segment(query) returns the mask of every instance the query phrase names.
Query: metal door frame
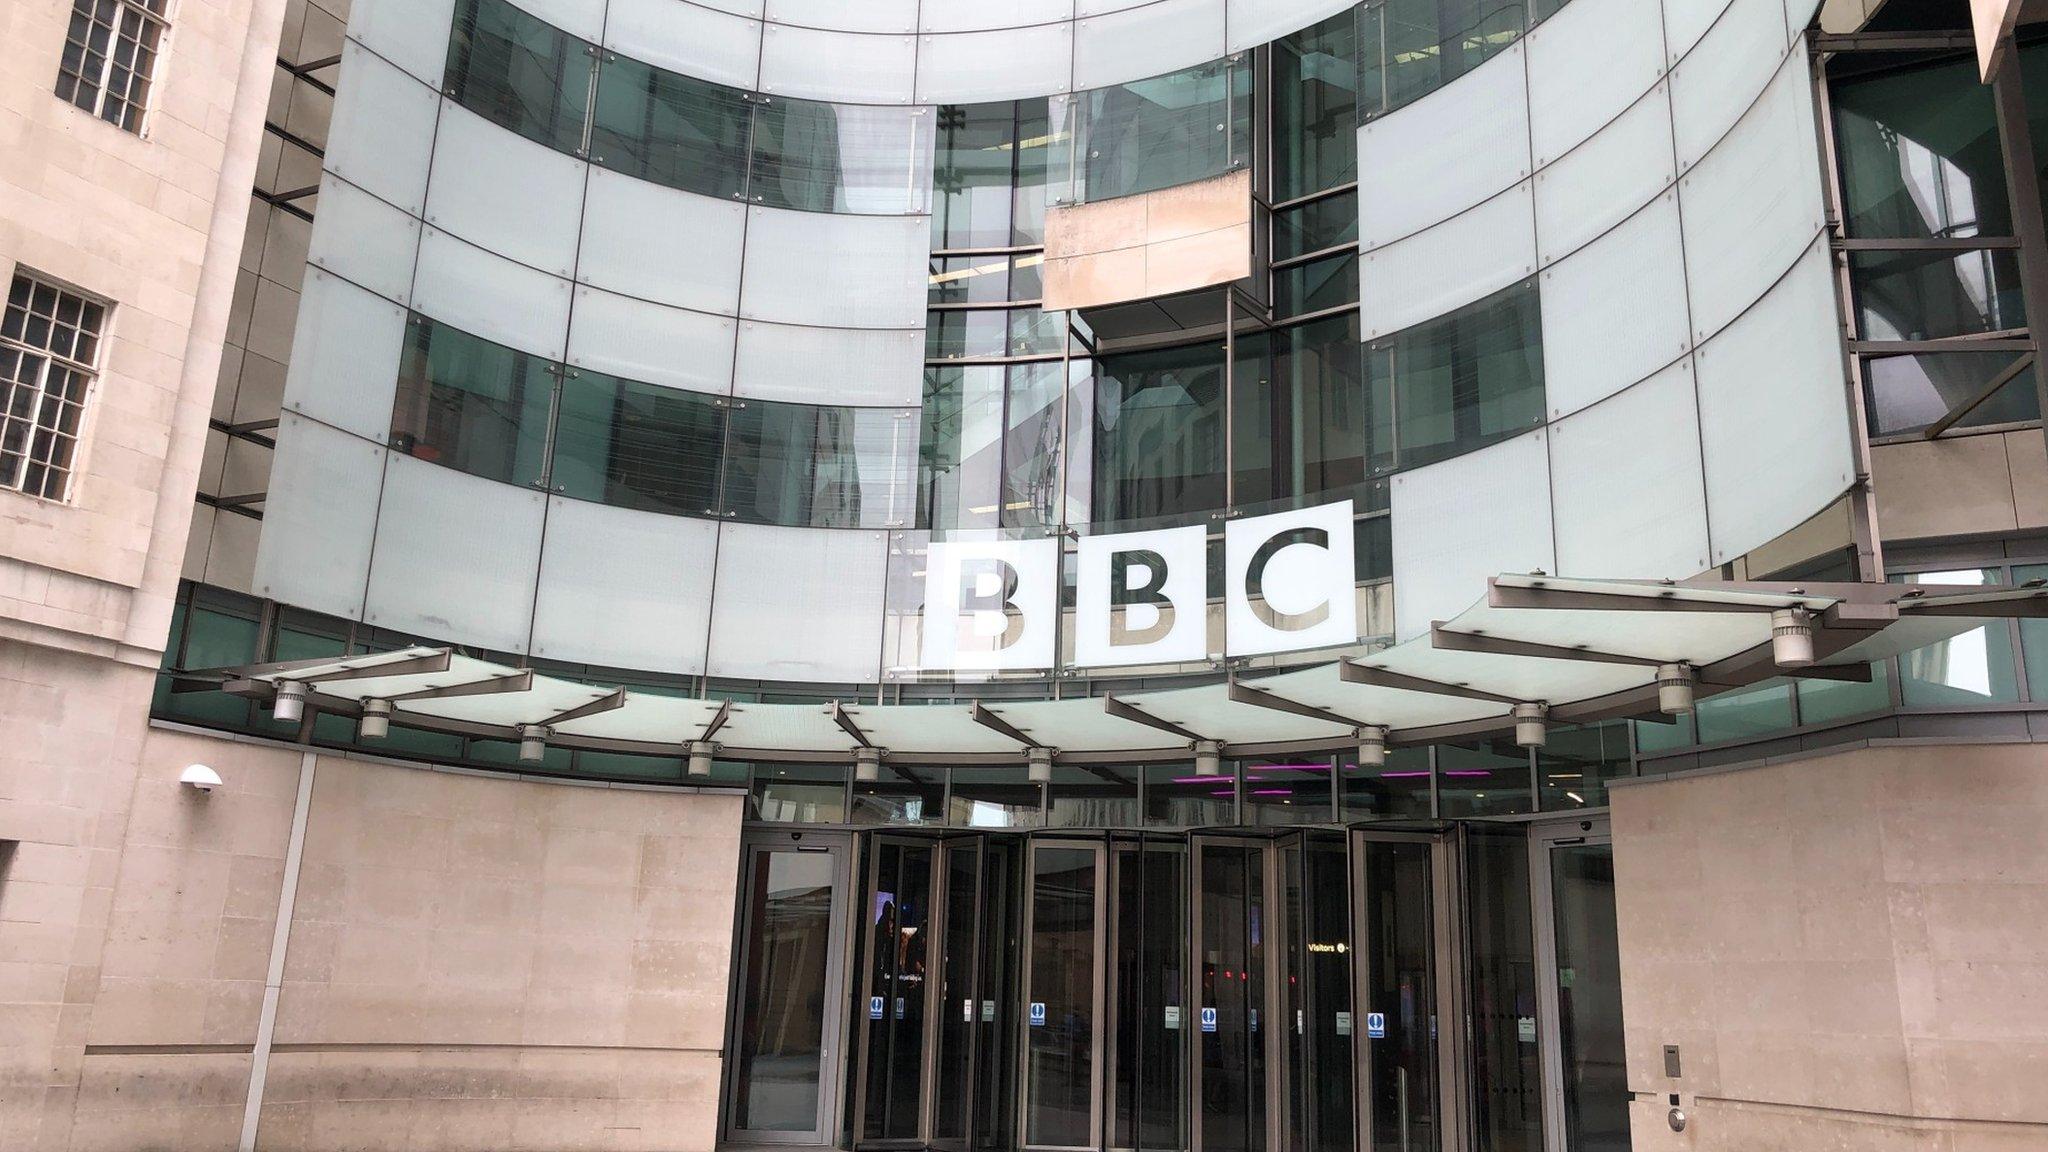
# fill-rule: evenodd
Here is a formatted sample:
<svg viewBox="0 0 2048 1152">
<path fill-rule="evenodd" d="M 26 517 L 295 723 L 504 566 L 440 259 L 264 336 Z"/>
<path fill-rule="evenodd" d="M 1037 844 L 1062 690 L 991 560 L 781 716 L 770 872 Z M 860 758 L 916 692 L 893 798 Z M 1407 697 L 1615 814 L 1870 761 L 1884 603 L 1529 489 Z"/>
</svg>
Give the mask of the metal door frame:
<svg viewBox="0 0 2048 1152">
<path fill-rule="evenodd" d="M 1105 1152 L 1135 1152 L 1134 1147 L 1111 1143 L 1110 1127 L 1119 1102 L 1116 1082 L 1111 1074 L 1120 1055 L 1116 1027 L 1128 1005 L 1121 998 L 1116 965 L 1107 961 L 1111 949 L 1118 948 L 1126 909 L 1117 897 L 1121 853 L 1126 849 L 1138 855 L 1141 869 L 1145 852 L 1176 849 L 1180 858 L 1181 899 L 1185 906 L 1192 873 L 1190 836 L 1183 833 L 1138 829 L 1110 829 L 1107 834 L 1106 869 L 1101 881 L 1107 900 L 1107 917 L 1104 928 L 1104 1013 L 1101 1032 L 1104 1067 L 1101 1140 Z M 1183 920 L 1180 944 L 1183 985 L 1186 981 L 1191 933 Z M 1179 1108 L 1183 1125 L 1191 1124 L 1191 1097 L 1184 1092 Z M 1180 1029 L 1184 1041 L 1193 1024 L 1184 1017 Z M 1185 1012 L 1188 1005 L 1184 986 L 1180 1008 Z"/>
<path fill-rule="evenodd" d="M 1026 833 L 1021 858 L 1022 876 L 1020 983 L 1027 1018 L 1016 1033 L 1016 1148 L 1033 1152 L 1096 1152 L 1104 1146 L 1106 953 L 1108 834 L 1038 830 Z M 1081 1145 L 1030 1144 L 1028 1123 L 1031 1096 L 1030 1029 L 1027 1012 L 1033 996 L 1036 883 L 1036 854 L 1043 848 L 1088 849 L 1094 856 L 1095 890 L 1093 916 L 1091 1046 L 1089 1143 Z"/>
<path fill-rule="evenodd" d="M 867 1115 L 869 1074 L 872 1066 L 869 1030 L 862 1028 L 852 1037 L 851 1056 L 855 1063 L 852 1093 L 849 1144 L 856 1149 L 915 1149 L 925 1147 L 930 1139 L 936 1078 L 931 1057 L 935 1051 L 938 1015 L 930 1006 L 931 958 L 942 968 L 944 964 L 943 948 L 945 880 L 941 866 L 945 842 L 963 834 L 890 828 L 860 833 L 863 856 L 862 884 L 857 889 L 865 899 L 855 942 L 865 963 L 860 964 L 859 993 L 853 1004 L 864 1005 L 873 997 L 873 959 L 866 951 L 873 945 L 865 907 L 878 887 L 879 844 L 922 847 L 932 851 L 933 861 L 925 891 L 928 971 L 926 980 L 925 1011 L 918 1039 L 920 1054 L 917 1136 L 866 1139 L 864 1132 Z"/>
<path fill-rule="evenodd" d="M 726 1035 L 731 1038 L 727 1051 L 737 1057 L 745 1011 L 744 980 L 752 957 L 751 903 L 747 895 L 759 857 L 777 852 L 824 853 L 834 857 L 835 894 L 829 914 L 820 1045 L 817 1127 L 805 1132 L 741 1129 L 732 1124 L 737 1101 L 735 1078 L 736 1061 L 729 1062 L 722 1077 L 718 1128 L 721 1142 L 788 1145 L 829 1145 L 835 1143 L 840 1117 L 846 1001 L 847 926 L 856 887 L 852 837 L 844 832 L 797 830 L 764 830 L 747 828 L 742 835 L 740 884 L 735 903 L 734 975 L 728 986 L 736 990 L 727 1007 Z"/>
<path fill-rule="evenodd" d="M 1201 1002 L 1200 983 L 1202 927 L 1201 904 L 1202 849 L 1211 845 L 1258 849 L 1262 856 L 1261 897 L 1264 919 L 1262 935 L 1267 942 L 1274 937 L 1276 921 L 1282 918 L 1276 847 L 1281 837 L 1300 831 L 1291 827 L 1276 830 L 1236 827 L 1213 829 L 1186 829 L 1182 834 L 1187 844 L 1186 905 L 1186 951 L 1184 1003 L 1192 1010 L 1192 1019 L 1185 1020 L 1193 1037 L 1186 1046 L 1188 1152 L 1203 1152 L 1202 1117 Z M 1279 996 L 1270 957 L 1262 967 L 1262 986 L 1258 999 L 1268 1025 L 1261 1036 L 1267 1097 L 1264 1152 L 1284 1152 L 1286 1128 L 1272 1101 L 1284 1100 L 1284 1061 L 1278 1037 L 1285 1033 L 1270 1026 L 1280 1013 L 1276 1008 Z"/>
<path fill-rule="evenodd" d="M 1529 839 L 1531 908 L 1536 961 L 1539 1056 L 1545 1152 L 1570 1152 L 1563 1096 L 1564 1086 L 1554 896 L 1551 853 L 1556 847 L 1613 843 L 1608 816 L 1577 817 L 1531 825 Z"/>
<path fill-rule="evenodd" d="M 1464 926 L 1458 896 L 1461 890 L 1461 865 L 1455 828 L 1436 826 L 1423 830 L 1400 830 L 1377 825 L 1352 825 L 1348 830 L 1350 939 L 1351 943 L 1354 1142 L 1360 1149 L 1374 1146 L 1374 1121 L 1371 1092 L 1372 1048 L 1366 1027 L 1373 959 L 1362 946 L 1366 916 L 1367 860 L 1361 845 L 1368 843 L 1408 843 L 1429 846 L 1433 997 L 1436 1023 L 1436 1128 L 1439 1135 L 1439 1152 L 1464 1152 L 1470 1145 L 1467 1057 L 1468 1006 L 1465 987 Z"/>
<path fill-rule="evenodd" d="M 965 1152 L 972 1144 L 980 1047 L 975 1032 L 980 985 L 988 836 L 973 833 L 938 835 L 934 848 L 936 857 L 947 857 L 964 847 L 974 853 L 974 891 L 970 914 L 975 928 L 967 959 L 966 991 L 969 1014 L 966 1042 L 965 1096 L 961 1104 L 963 1132 L 959 1137 L 940 1137 L 936 1133 L 939 1050 L 939 1029 L 944 1021 L 943 996 L 939 1011 L 930 1013 L 926 1036 L 921 1132 L 928 1146 L 941 1152 Z M 946 868 L 934 868 L 933 941 L 937 943 L 936 985 L 943 991 L 950 978 L 951 956 L 945 952 L 952 895 L 950 863 Z"/>
</svg>

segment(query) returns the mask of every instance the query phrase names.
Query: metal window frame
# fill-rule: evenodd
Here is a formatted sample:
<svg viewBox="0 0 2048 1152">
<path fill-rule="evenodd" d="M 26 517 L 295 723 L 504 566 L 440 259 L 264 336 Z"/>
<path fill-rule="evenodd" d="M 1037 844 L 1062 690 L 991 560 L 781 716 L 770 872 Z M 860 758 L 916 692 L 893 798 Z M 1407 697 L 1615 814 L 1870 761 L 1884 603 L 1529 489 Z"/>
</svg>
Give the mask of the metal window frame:
<svg viewBox="0 0 2048 1152">
<path fill-rule="evenodd" d="M 90 416 L 100 387 L 100 363 L 112 334 L 116 308 L 112 301 L 17 265 L 8 281 L 10 296 L 14 285 L 25 281 L 30 285 L 31 297 L 37 287 L 57 292 L 59 307 L 67 296 L 102 309 L 100 326 L 92 335 L 94 342 L 93 360 L 89 362 L 57 354 L 52 348 L 39 348 L 23 340 L 0 337 L 0 346 L 40 359 L 33 386 L 36 392 L 35 405 L 26 418 L 29 434 L 20 467 L 10 476 L 0 476 L 0 489 L 30 498 L 57 504 L 69 503 L 85 449 Z M 43 418 L 51 402 L 50 374 L 54 366 L 75 372 L 84 377 L 84 390 L 78 402 L 80 412 L 77 430 L 69 437 L 74 445 L 70 462 L 58 471 L 61 478 L 60 490 L 54 495 L 29 492 L 23 487 L 37 431 L 44 429 Z"/>
<path fill-rule="evenodd" d="M 1531 825 L 1528 839 L 1530 899 L 1537 983 L 1538 1042 L 1545 1152 L 1572 1152 L 1573 1144 L 1567 1129 L 1564 1104 L 1564 1074 L 1561 1035 L 1562 1024 L 1556 932 L 1555 893 L 1552 874 L 1553 850 L 1567 845 L 1612 845 L 1611 825 L 1606 814 L 1586 815 Z"/>
<path fill-rule="evenodd" d="M 168 1 L 162 14 L 154 13 L 136 0 L 110 0 L 115 6 L 115 22 L 97 76 L 92 78 L 93 100 L 91 109 L 79 108 L 97 120 L 141 138 L 148 138 L 156 107 L 153 97 L 158 90 L 158 75 L 172 37 L 174 0 Z M 147 70 L 131 70 L 131 75 L 142 77 L 145 87 L 134 128 L 106 119 L 105 112 L 111 89 L 116 44 L 121 36 L 122 17 L 133 12 L 146 26 L 154 25 L 158 31 Z M 71 15 L 85 17 L 89 26 L 93 23 L 93 0 L 72 0 Z M 124 93 L 120 99 L 133 107 L 139 103 Z M 79 107 L 74 100 L 66 100 L 73 108 Z M 79 79 L 83 84 L 87 80 L 81 73 Z"/>
</svg>

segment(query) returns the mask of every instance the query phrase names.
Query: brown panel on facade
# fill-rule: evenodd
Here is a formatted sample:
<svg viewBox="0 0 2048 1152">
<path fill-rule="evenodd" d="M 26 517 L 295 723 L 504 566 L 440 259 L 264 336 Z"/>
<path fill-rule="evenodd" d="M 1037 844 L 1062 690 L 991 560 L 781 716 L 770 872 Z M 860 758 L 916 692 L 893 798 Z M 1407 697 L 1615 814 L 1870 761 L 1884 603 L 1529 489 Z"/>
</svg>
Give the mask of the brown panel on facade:
<svg viewBox="0 0 2048 1152">
<path fill-rule="evenodd" d="M 1047 211 L 1043 295 L 1046 310 L 1085 308 L 1171 295 L 1243 279 L 1253 274 L 1251 173 L 1241 170 L 1203 181 L 1104 202 L 1056 207 Z"/>
</svg>

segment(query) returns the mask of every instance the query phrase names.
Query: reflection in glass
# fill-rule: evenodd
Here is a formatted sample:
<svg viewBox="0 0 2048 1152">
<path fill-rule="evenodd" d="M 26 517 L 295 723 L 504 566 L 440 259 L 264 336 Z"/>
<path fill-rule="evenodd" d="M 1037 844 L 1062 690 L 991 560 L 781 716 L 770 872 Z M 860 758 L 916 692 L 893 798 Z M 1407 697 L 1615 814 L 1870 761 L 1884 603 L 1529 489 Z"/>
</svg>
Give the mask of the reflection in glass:
<svg viewBox="0 0 2048 1152">
<path fill-rule="evenodd" d="M 575 152 L 581 148 L 592 63 L 591 46 L 500 0 L 460 0 L 454 18 L 443 89 L 457 103 L 503 127 L 558 151 Z"/>
<path fill-rule="evenodd" d="M 1996 378 L 2010 371 L 2020 354 L 2009 352 L 1945 352 L 1868 357 L 1863 361 L 1872 435 L 1897 435 L 1921 431 L 1958 406 L 1971 401 Z M 2034 366 L 2028 364 L 1990 396 L 1961 416 L 1952 427 L 1968 429 L 2037 419 L 2039 410 Z"/>
<path fill-rule="evenodd" d="M 1538 292 L 1533 282 L 1524 282 L 1454 312 L 1366 344 L 1365 367 L 1371 414 L 1369 420 L 1373 469 L 1410 468 L 1440 460 L 1530 430 L 1543 422 L 1544 388 Z"/>
<path fill-rule="evenodd" d="M 1265 998 L 1266 947 L 1265 860 L 1262 846 L 1197 842 L 1197 899 L 1200 918 L 1196 1007 L 1202 1018 L 1197 1036 L 1200 1070 L 1198 1114 L 1203 1152 L 1261 1152 L 1265 1149 L 1267 1096 L 1265 1044 L 1259 1012 Z M 1215 1029 L 1207 1028 L 1206 1014 L 1215 1010 Z"/>
<path fill-rule="evenodd" d="M 1050 805 L 1048 825 L 1067 827 L 1134 827 L 1140 824 L 1138 777 L 1136 770 L 1126 766 L 1096 765 L 1081 767 L 1055 766 L 1049 791 Z"/>
<path fill-rule="evenodd" d="M 2017 701 L 2018 696 L 2011 637 L 2007 622 L 2000 620 L 1899 656 L 1902 700 L 1907 707 L 1953 707 Z M 1960 569 L 1895 575 L 1893 581 L 1919 585 L 1974 586 L 2000 583 L 1998 569 Z"/>
<path fill-rule="evenodd" d="M 732 1128 L 743 1131 L 808 1132 L 817 1128 L 824 1038 L 826 979 L 830 953 L 836 945 L 830 930 L 835 891 L 835 857 L 827 852 L 761 851 L 753 853 L 751 873 L 745 885 L 747 969 L 740 983 L 741 1013 L 733 1071 Z"/>
<path fill-rule="evenodd" d="M 1848 254 L 1862 338 L 1874 340 L 1921 340 L 1980 334 L 2026 326 L 2025 311 L 2019 285 L 2018 251 L 1982 249 L 1963 252 L 1898 250 L 1853 252 Z"/>
<path fill-rule="evenodd" d="M 1354 251 L 1277 270 L 1272 281 L 1274 314 L 1282 318 L 1298 316 L 1358 303 L 1360 291 L 1358 257 Z M 1356 320 L 1354 313 L 1347 318 Z"/>
<path fill-rule="evenodd" d="M 2011 223 L 1992 90 L 1980 82 L 1975 65 L 1959 58 L 1951 62 L 1892 70 L 1861 77 L 1844 77 L 1830 86 L 1847 234 L 1856 237 L 1915 238 L 2011 235 Z"/>
<path fill-rule="evenodd" d="M 1366 480 L 1368 407 L 1360 374 L 1357 313 L 1349 312 L 1276 331 L 1270 337 L 1238 340 L 1240 359 L 1232 427 L 1235 436 L 1236 500 L 1241 507 L 1273 501 L 1284 507 L 1305 504 L 1353 492 Z"/>
<path fill-rule="evenodd" d="M 1040 845 L 1031 849 L 1031 928 L 1029 946 L 1031 1019 L 1028 1024 L 1024 1144 L 1033 1146 L 1082 1147 L 1094 1144 L 1093 1091 L 1096 934 L 1097 852 L 1091 848 Z"/>
<path fill-rule="evenodd" d="M 1058 122 L 1078 136 L 1072 149 L 1054 149 L 1054 164 L 1064 166 L 1072 155 L 1074 170 L 1057 172 L 1054 181 L 1071 201 L 1101 201 L 1180 185 L 1227 172 L 1247 163 L 1250 155 L 1251 69 L 1248 61 L 1221 60 L 1182 71 L 1051 99 Z"/>
<path fill-rule="evenodd" d="M 2021 619 L 2019 626 L 2029 698 L 2036 701 L 2048 700 L 2048 620 Z M 2023 584 L 2036 580 L 2048 580 L 2048 565 L 2015 565 L 2009 581 L 2014 584 Z"/>
<path fill-rule="evenodd" d="M 1783 680 L 1772 680 L 1761 684 L 1698 698 L 1693 718 L 1700 744 L 1747 739 L 1789 729 L 1794 725 L 1790 684 Z"/>
<path fill-rule="evenodd" d="M 888 409 L 824 407 L 750 400 L 736 406 L 731 415 L 724 474 L 723 507 L 741 519 L 772 524 L 820 527 L 900 527 L 908 521 L 915 413 Z"/>
<path fill-rule="evenodd" d="M 1551 858 L 1565 1125 L 1569 1146 L 1577 1152 L 1626 1152 L 1630 1149 L 1629 1090 L 1626 1072 L 1612 847 L 1604 843 L 1554 846 Z"/>
<path fill-rule="evenodd" d="M 1271 51 L 1273 115 L 1273 199 L 1285 201 L 1350 182 L 1356 179 L 1357 110 L 1355 96 L 1355 63 L 1358 51 L 1356 14 L 1350 10 L 1273 43 Z M 1356 234 L 1357 214 L 1354 206 L 1350 224 Z"/>
<path fill-rule="evenodd" d="M 1007 247 L 1011 242 L 1012 189 L 1016 182 L 1017 105 L 1013 101 L 990 104 L 940 106 L 936 111 L 937 137 L 934 165 L 933 250 Z"/>
<path fill-rule="evenodd" d="M 915 824 L 938 823 L 942 815 L 945 784 L 943 770 L 901 765 L 883 765 L 880 770 L 882 778 L 874 782 L 854 782 L 850 822 L 857 824 Z"/>
<path fill-rule="evenodd" d="M 1099 358 L 1097 362 L 1093 455 L 1094 517 L 1101 523 L 1133 522 L 1222 508 L 1225 495 L 1225 449 L 1224 368 L 1220 345 L 1207 344 Z"/>
<path fill-rule="evenodd" d="M 754 766 L 751 799 L 754 818 L 766 821 L 804 823 L 842 823 L 845 819 L 845 768 L 803 764 L 762 764 Z"/>
<path fill-rule="evenodd" d="M 1546 811 L 1606 806 L 1608 780 L 1633 774 L 1626 723 L 1615 721 L 1579 727 L 1551 726 L 1545 746 L 1536 750 L 1540 806 Z"/>
<path fill-rule="evenodd" d="M 1175 1149 L 1185 1148 L 1186 1066 L 1183 1043 L 1193 1024 L 1184 1009 L 1185 901 L 1182 885 L 1186 851 L 1180 844 L 1120 843 L 1112 848 L 1115 911 L 1114 1034 L 1109 1145 L 1116 1148 Z"/>
<path fill-rule="evenodd" d="M 473 336 L 414 313 L 408 326 L 408 338 L 400 368 L 389 443 L 394 450 L 488 479 L 515 484 L 532 484 L 543 477 L 548 418 L 555 381 L 549 361 Z"/>
<path fill-rule="evenodd" d="M 624 380 L 583 370 L 563 386 L 550 482 L 563 494 L 622 507 L 673 514 L 706 516 L 715 510 L 718 467 L 725 433 L 726 409 L 710 397 L 686 391 Z"/>
<path fill-rule="evenodd" d="M 1877 712 L 1888 708 L 1891 702 L 1890 667 L 1888 661 L 1870 664 L 1871 678 L 1868 682 L 1841 681 L 1821 679 L 1803 679 L 1796 682 L 1800 725 L 1810 726 Z"/>
<path fill-rule="evenodd" d="M 1075 510 L 1062 507 L 1066 387 L 1069 366 L 1058 360 L 1011 365 L 1006 371 L 1007 411 L 1005 422 L 1002 521 L 1005 527 L 1054 528 L 1061 524 L 1064 516 Z M 1086 364 L 1074 365 L 1075 374 L 1086 376 Z M 1059 318 L 1064 332 L 1064 313 L 1048 314 Z"/>
<path fill-rule="evenodd" d="M 1538 11 L 1532 14 L 1523 0 L 1369 0 L 1360 6 L 1357 101 L 1361 119 L 1369 119 L 1401 107 L 1458 78 L 1513 44 L 1532 22 L 1562 4 L 1538 2 Z"/>
<path fill-rule="evenodd" d="M 952 769 L 952 789 L 947 823 L 954 826 L 998 829 L 1031 827 L 1040 824 L 1041 785 L 1029 780 L 1026 768 L 1021 765 L 957 767 Z"/>
<path fill-rule="evenodd" d="M 1330 759 L 1307 756 L 1272 762 L 1254 760 L 1240 761 L 1243 784 L 1243 823 L 1250 825 L 1324 823 L 1334 820 Z"/>
<path fill-rule="evenodd" d="M 923 1026 L 929 971 L 928 963 L 932 846 L 878 839 L 873 846 L 875 862 L 867 913 L 868 1003 L 863 1008 L 866 1090 L 863 1136 L 867 1139 L 910 1139 L 918 1137 L 922 1119 Z"/>
<path fill-rule="evenodd" d="M 1514 814 L 1531 812 L 1529 752 L 1506 737 L 1492 737 L 1469 743 L 1437 745 L 1439 816 L 1458 817 Z"/>
<path fill-rule="evenodd" d="M 1427 747 L 1388 749 L 1385 765 L 1374 768 L 1361 768 L 1349 756 L 1343 757 L 1339 784 L 1343 806 L 1342 819 L 1346 821 L 1381 818 L 1428 818 L 1432 811 L 1430 752 Z"/>
<path fill-rule="evenodd" d="M 926 175 L 933 167 L 932 117 L 926 108 L 842 104 L 778 97 L 758 101 L 753 126 L 749 198 L 757 204 L 814 211 L 865 214 L 907 214 L 923 212 L 928 206 Z"/>
<path fill-rule="evenodd" d="M 1436 1069 L 1437 1018 L 1433 960 L 1433 924 L 1430 846 L 1424 843 L 1368 841 L 1363 841 L 1365 914 L 1359 946 L 1368 958 L 1365 1011 L 1383 1013 L 1387 1035 L 1374 1043 L 1367 1093 L 1374 1120 L 1370 1152 L 1431 1152 L 1439 1146 Z"/>
<path fill-rule="evenodd" d="M 1358 238 L 1359 211 L 1356 191 L 1340 193 L 1273 214 L 1273 260 L 1283 260 L 1346 244 L 1355 245 Z"/>
<path fill-rule="evenodd" d="M 1473 1067 L 1473 1121 L 1481 1147 L 1498 1152 L 1541 1152 L 1543 1147 L 1536 974 L 1527 839 L 1521 826 L 1476 824 L 1466 825 L 1466 868 L 1469 896 L 1466 902 L 1466 933 L 1469 941 Z"/>
<path fill-rule="evenodd" d="M 747 151 L 754 107 L 740 91 L 607 53 L 599 78 L 591 135 L 591 159 L 602 166 L 663 185 L 710 196 L 729 198 L 742 195 L 747 174 Z"/>
<path fill-rule="evenodd" d="M 970 1057 L 972 1036 L 978 1011 L 975 975 L 978 904 L 981 854 L 976 843 L 960 843 L 944 849 L 945 891 L 944 947 L 939 969 L 938 1024 L 932 1137 L 941 1140 L 961 1140 L 967 1138 L 971 1118 L 968 1111 L 971 1104 Z"/>
<path fill-rule="evenodd" d="M 1195 827 L 1236 824 L 1236 781 L 1232 775 L 1196 776 L 1191 761 L 1144 765 L 1145 824 L 1154 826 Z"/>
</svg>

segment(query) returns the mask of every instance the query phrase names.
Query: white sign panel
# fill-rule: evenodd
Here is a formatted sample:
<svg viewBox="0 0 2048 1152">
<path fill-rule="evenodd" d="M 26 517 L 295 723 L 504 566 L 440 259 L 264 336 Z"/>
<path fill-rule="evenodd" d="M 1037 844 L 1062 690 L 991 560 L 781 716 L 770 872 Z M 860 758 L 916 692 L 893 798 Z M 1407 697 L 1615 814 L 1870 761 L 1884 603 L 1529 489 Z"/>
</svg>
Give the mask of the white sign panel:
<svg viewBox="0 0 2048 1152">
<path fill-rule="evenodd" d="M 1074 663 L 1083 667 L 1198 661 L 1207 657 L 1206 530 L 1198 526 L 1082 538 L 1078 541 Z"/>
<path fill-rule="evenodd" d="M 1357 639 L 1352 503 L 1345 502 L 1230 521 L 1225 526 L 1226 651 L 1233 655 L 1263 654 L 1351 643 Z"/>
<path fill-rule="evenodd" d="M 927 557 L 921 664 L 929 669 L 1040 669 L 1054 666 L 1060 544 L 1057 539 L 1017 541 L 933 541 Z"/>
</svg>

